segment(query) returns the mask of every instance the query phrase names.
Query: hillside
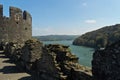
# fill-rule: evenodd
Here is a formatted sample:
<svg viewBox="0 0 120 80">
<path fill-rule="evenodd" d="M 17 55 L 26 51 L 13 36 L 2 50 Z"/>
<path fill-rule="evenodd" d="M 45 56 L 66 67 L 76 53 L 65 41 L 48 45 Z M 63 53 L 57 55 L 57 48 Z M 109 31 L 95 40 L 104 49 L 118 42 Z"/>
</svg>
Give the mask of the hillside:
<svg viewBox="0 0 120 80">
<path fill-rule="evenodd" d="M 68 40 L 73 40 L 79 36 L 77 35 L 49 35 L 45 36 L 33 36 L 36 38 L 40 40 L 41 41 L 55 41 Z"/>
<path fill-rule="evenodd" d="M 120 38 L 120 24 L 116 24 L 116 25 L 107 26 L 94 31 L 86 33 L 75 39 L 73 42 L 74 45 L 83 46 L 92 47 L 96 48 L 105 47 L 107 45 L 109 45 L 114 42 L 119 40 Z"/>
</svg>

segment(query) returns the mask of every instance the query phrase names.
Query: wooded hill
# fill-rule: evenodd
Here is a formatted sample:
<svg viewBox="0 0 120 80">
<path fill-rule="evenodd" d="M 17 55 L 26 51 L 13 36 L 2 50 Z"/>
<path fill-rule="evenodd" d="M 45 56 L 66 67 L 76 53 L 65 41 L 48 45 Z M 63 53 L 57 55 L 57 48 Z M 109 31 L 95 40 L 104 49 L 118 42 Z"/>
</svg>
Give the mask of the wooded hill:
<svg viewBox="0 0 120 80">
<path fill-rule="evenodd" d="M 79 36 L 77 35 L 47 35 L 45 36 L 33 36 L 36 38 L 42 41 L 55 41 L 68 40 L 73 40 Z"/>
<path fill-rule="evenodd" d="M 116 24 L 116 25 L 107 26 L 94 31 L 89 32 L 82 35 L 74 40 L 73 43 L 75 45 L 84 46 L 97 48 L 104 47 L 107 45 L 111 45 L 110 44 L 115 42 L 116 41 L 120 40 L 120 24 Z"/>
</svg>

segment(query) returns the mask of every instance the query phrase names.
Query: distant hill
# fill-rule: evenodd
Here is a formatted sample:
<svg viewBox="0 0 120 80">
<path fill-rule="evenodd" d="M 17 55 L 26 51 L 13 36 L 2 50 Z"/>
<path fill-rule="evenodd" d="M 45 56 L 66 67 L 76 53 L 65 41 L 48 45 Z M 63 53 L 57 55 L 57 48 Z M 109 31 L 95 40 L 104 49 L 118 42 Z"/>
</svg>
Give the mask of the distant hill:
<svg viewBox="0 0 120 80">
<path fill-rule="evenodd" d="M 110 45 L 110 44 L 115 42 L 116 41 L 120 40 L 120 24 L 116 24 L 116 25 L 107 26 L 91 32 L 89 32 L 80 36 L 73 41 L 74 46 L 75 45 L 84 46 L 97 48 L 100 47 L 105 47 L 106 45 Z"/>
<path fill-rule="evenodd" d="M 42 41 L 55 41 L 68 40 L 73 40 L 79 36 L 77 35 L 48 35 L 46 36 L 33 36 L 36 38 Z"/>
</svg>

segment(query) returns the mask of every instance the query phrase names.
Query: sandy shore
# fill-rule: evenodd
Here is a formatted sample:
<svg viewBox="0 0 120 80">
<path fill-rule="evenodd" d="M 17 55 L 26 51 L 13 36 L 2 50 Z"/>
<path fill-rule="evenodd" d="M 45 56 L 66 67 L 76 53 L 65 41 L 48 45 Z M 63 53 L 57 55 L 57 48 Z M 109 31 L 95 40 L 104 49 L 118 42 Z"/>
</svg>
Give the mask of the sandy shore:
<svg viewBox="0 0 120 80">
<path fill-rule="evenodd" d="M 20 72 L 16 66 L 15 65 L 15 64 L 10 62 L 9 58 L 6 58 L 5 55 L 0 52 L 0 80 L 31 80 L 31 76 L 28 74 L 24 72 Z"/>
</svg>

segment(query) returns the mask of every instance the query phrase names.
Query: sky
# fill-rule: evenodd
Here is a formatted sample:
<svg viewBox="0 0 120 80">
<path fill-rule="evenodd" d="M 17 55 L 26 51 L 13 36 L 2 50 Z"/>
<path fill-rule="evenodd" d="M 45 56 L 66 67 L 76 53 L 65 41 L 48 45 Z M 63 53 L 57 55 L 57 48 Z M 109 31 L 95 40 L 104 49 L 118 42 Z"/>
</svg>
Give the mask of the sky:
<svg viewBox="0 0 120 80">
<path fill-rule="evenodd" d="M 80 35 L 90 31 L 98 29 L 102 27 L 111 25 L 118 24 L 120 23 L 120 0 L 0 0 L 0 4 L 3 4 L 4 10 L 4 16 L 9 16 L 9 6 L 14 6 L 22 9 L 23 10 L 27 10 L 32 16 L 32 34 L 33 36 L 48 35 Z"/>
</svg>

